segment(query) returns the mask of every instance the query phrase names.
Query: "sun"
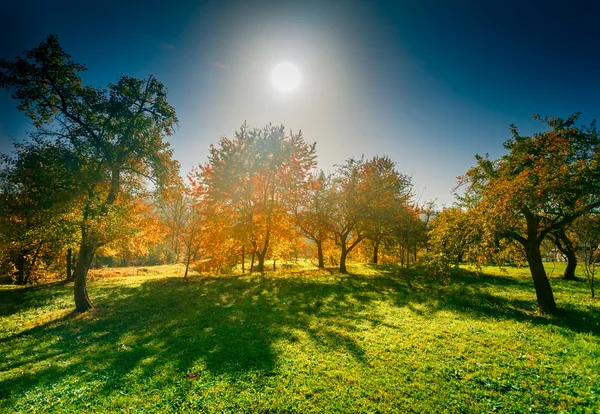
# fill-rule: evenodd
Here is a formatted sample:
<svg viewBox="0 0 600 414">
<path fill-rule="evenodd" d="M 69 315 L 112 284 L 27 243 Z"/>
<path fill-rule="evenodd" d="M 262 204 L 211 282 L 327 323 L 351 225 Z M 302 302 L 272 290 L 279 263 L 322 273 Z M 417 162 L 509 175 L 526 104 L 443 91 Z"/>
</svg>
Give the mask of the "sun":
<svg viewBox="0 0 600 414">
<path fill-rule="evenodd" d="M 301 79 L 301 75 L 299 70 L 293 63 L 289 62 L 282 62 L 275 67 L 272 72 L 272 82 L 274 87 L 281 92 L 290 92 L 298 88 L 300 84 Z"/>
</svg>

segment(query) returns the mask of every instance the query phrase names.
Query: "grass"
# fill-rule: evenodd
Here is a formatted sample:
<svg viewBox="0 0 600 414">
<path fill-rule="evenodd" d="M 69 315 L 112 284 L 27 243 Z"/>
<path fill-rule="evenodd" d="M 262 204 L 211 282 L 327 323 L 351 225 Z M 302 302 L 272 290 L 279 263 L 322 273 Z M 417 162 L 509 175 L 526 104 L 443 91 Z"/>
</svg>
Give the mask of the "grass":
<svg viewBox="0 0 600 414">
<path fill-rule="evenodd" d="M 449 284 L 432 281 L 413 271 L 407 273 L 392 267 L 350 266 L 350 275 L 311 270 L 217 277 L 193 276 L 189 282 L 182 281 L 180 267 L 158 267 L 135 272 L 123 269 L 92 278 L 89 289 L 97 308 L 80 316 L 72 313 L 72 286 L 59 283 L 25 288 L 0 286 L 0 411 L 11 412 L 382 412 L 600 412 L 600 305 L 591 303 L 585 282 L 567 282 L 554 278 L 552 282 L 560 311 L 552 317 L 537 314 L 532 283 L 524 269 L 510 269 L 508 273 L 489 268 L 482 275 L 468 269 L 460 269 Z"/>
</svg>

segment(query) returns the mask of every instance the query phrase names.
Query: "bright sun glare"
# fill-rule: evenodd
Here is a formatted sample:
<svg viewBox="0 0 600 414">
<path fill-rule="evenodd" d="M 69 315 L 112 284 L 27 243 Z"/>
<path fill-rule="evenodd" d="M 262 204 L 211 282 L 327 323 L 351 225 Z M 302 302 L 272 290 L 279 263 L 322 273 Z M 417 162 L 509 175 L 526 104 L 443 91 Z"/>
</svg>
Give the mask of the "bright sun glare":
<svg viewBox="0 0 600 414">
<path fill-rule="evenodd" d="M 289 62 L 284 62 L 279 64 L 272 70 L 272 82 L 274 87 L 278 90 L 282 92 L 289 92 L 294 90 L 298 87 L 300 83 L 301 77 L 300 73 L 297 67 L 293 64 Z"/>
</svg>

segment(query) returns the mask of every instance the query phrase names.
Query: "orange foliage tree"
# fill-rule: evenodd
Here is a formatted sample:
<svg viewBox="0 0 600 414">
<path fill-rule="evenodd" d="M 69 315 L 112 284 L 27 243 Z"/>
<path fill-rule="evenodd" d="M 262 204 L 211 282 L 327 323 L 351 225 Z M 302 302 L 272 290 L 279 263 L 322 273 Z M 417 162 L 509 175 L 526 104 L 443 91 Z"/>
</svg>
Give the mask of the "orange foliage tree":
<svg viewBox="0 0 600 414">
<path fill-rule="evenodd" d="M 250 250 L 258 259 L 256 270 L 262 272 L 269 249 L 287 233 L 283 228 L 291 228 L 292 221 L 289 217 L 291 209 L 306 188 L 309 172 L 315 165 L 315 144 L 310 145 L 305 142 L 301 133 L 286 135 L 283 126 L 269 125 L 263 128 L 249 129 L 245 123 L 232 139 L 222 137 L 217 146 L 211 145 L 208 163 L 201 165 L 193 176 L 192 192 L 202 193 L 208 217 L 216 214 L 224 223 L 219 227 L 227 231 L 219 231 L 219 240 L 215 240 L 215 245 L 235 241 L 243 252 Z"/>
</svg>

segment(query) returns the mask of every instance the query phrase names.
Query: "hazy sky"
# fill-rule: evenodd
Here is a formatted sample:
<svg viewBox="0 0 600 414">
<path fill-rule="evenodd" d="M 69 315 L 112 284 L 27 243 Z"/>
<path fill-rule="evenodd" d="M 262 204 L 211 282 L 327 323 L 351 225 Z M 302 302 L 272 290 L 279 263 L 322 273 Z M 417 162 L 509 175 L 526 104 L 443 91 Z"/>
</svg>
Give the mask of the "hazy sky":
<svg viewBox="0 0 600 414">
<path fill-rule="evenodd" d="M 175 1 L 41 1 L 4 2 L 0 7 L 0 56 L 11 58 L 35 46 L 50 33 L 57 34 L 64 49 L 78 61 L 88 65 L 83 81 L 100 86 L 117 80 L 120 73 L 141 77 L 153 74 L 166 85 L 180 121 L 178 133 L 170 139 L 184 174 L 193 166 L 206 161 L 208 146 L 222 136 L 230 136 L 246 120 L 252 127 L 271 122 L 295 131 L 301 128 L 307 141 L 317 143 L 320 167 L 327 169 L 351 156 L 389 155 L 400 171 L 412 176 L 416 191 L 424 199 L 438 199 L 438 204 L 450 204 L 456 178 L 472 165 L 475 153 L 500 156 L 511 122 L 527 133 L 541 129 L 531 118 L 533 114 L 565 116 L 580 110 L 586 122 L 600 114 L 600 32 L 597 28 L 600 2 L 584 1 L 437 1 Z M 21 140 L 32 126 L 17 110 L 7 91 L 0 90 L 0 151 L 10 151 L 12 139 Z M 284 95 L 271 87 L 270 71 L 280 61 L 293 61 L 303 75 L 300 88 Z"/>
</svg>

